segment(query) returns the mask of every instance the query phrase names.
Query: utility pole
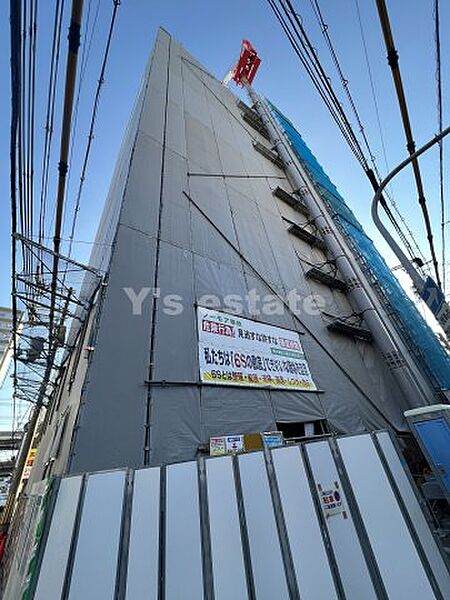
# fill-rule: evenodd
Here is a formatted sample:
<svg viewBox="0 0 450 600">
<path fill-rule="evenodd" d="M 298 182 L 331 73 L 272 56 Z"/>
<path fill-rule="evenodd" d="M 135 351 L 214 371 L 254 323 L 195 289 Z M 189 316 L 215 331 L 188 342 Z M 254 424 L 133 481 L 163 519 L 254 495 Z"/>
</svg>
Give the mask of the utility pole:
<svg viewBox="0 0 450 600">
<path fill-rule="evenodd" d="M 58 189 L 56 205 L 55 228 L 53 243 L 53 261 L 48 330 L 49 334 L 48 347 L 48 352 L 45 371 L 30 420 L 28 424 L 28 429 L 18 458 L 7 504 L 3 512 L 0 524 L 3 528 L 7 528 L 12 515 L 16 496 L 22 477 L 23 470 L 33 439 L 36 427 L 50 380 L 53 364 L 58 347 L 58 342 L 55 329 L 53 325 L 57 292 L 57 278 L 61 237 L 61 232 L 69 151 L 73 107 L 80 40 L 81 24 L 84 0 L 72 0 L 71 19 L 69 28 L 63 113 L 63 117 L 61 133 Z M 63 324 L 67 314 L 71 295 L 69 291 L 58 327 Z M 15 239 L 16 231 L 13 231 L 13 242 Z"/>
<path fill-rule="evenodd" d="M 62 222 L 69 151 L 73 107 L 78 59 L 78 51 L 80 43 L 80 35 L 83 6 L 83 0 L 72 0 L 71 22 L 69 28 L 67 61 L 63 113 L 60 148 L 60 158 L 58 166 L 59 173 L 57 198 L 56 203 L 55 226 L 53 241 L 53 262 L 51 288 L 51 296 L 49 322 L 49 352 L 53 328 L 55 296 L 56 291 L 61 237 Z"/>
<path fill-rule="evenodd" d="M 398 53 L 395 46 L 388 13 L 385 0 L 376 0 L 380 22 L 386 46 L 388 63 L 391 69 L 401 114 L 402 121 L 407 143 L 407 149 L 411 157 L 411 161 L 413 169 L 418 195 L 418 201 L 421 208 L 425 223 L 430 250 L 437 283 L 440 289 L 441 284 L 436 253 L 434 248 L 431 224 L 427 208 L 419 164 L 415 152 L 415 146 L 409 114 L 399 66 L 399 60 Z"/>
</svg>

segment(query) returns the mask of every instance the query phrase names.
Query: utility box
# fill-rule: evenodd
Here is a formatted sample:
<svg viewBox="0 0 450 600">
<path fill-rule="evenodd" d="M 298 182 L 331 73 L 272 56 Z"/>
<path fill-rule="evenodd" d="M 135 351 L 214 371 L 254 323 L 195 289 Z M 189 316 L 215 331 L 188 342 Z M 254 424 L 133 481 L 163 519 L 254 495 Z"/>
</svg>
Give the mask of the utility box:
<svg viewBox="0 0 450 600">
<path fill-rule="evenodd" d="M 436 405 L 423 407 L 407 411 L 404 413 L 413 434 L 419 444 L 433 471 L 447 499 L 450 504 L 450 405 L 440 404 Z"/>
</svg>

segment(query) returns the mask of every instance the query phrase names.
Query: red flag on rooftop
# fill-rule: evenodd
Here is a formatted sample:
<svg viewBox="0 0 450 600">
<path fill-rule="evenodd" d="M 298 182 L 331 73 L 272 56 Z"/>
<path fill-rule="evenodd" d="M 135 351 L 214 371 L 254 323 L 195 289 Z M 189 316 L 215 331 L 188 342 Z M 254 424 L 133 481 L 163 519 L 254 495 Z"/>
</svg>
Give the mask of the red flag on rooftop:
<svg viewBox="0 0 450 600">
<path fill-rule="evenodd" d="M 237 85 L 242 85 L 243 78 L 251 85 L 261 61 L 251 43 L 247 39 L 242 41 L 240 56 L 238 63 L 234 71 L 232 79 L 236 82 Z"/>
</svg>

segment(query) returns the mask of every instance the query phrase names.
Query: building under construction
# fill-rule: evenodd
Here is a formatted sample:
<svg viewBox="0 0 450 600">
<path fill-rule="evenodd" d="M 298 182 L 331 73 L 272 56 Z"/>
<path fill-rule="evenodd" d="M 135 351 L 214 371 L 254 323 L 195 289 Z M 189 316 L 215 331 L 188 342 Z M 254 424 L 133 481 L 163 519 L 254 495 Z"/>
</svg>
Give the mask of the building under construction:
<svg viewBox="0 0 450 600">
<path fill-rule="evenodd" d="M 245 598 L 348 598 L 449 598 L 450 580 L 443 551 L 433 536 L 399 455 L 407 443 L 405 411 L 446 403 L 450 380 L 450 359 L 292 123 L 275 105 L 257 95 L 246 79 L 249 102 L 244 103 L 161 28 L 122 145 L 82 291 L 90 310 L 80 307 L 69 334 L 69 347 L 51 402 L 38 424 L 37 450 L 27 487 L 28 505 L 22 508 L 27 530 L 18 528 L 4 597 L 12 599 L 24 588 L 37 599 L 82 598 L 161 598 L 187 600 Z M 46 516 L 43 536 L 31 544 L 39 513 Z"/>
</svg>

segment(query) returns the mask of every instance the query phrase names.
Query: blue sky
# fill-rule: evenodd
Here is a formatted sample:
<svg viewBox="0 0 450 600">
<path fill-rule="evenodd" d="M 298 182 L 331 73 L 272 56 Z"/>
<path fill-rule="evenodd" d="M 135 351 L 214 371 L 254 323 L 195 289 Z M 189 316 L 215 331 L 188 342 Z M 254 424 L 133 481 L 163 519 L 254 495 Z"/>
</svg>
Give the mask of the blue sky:
<svg viewBox="0 0 450 600">
<path fill-rule="evenodd" d="M 263 62 L 253 85 L 290 118 L 361 222 L 391 263 L 395 264 L 373 226 L 370 217 L 371 188 L 289 45 L 265 0 L 231 0 L 216 2 L 200 0 L 121 0 L 98 117 L 73 251 L 74 259 L 87 261 L 121 141 L 139 86 L 143 71 L 159 25 L 163 26 L 215 75 L 222 78 L 237 58 L 242 38 L 248 38 L 258 51 Z M 432 0 L 411 0 L 407 4 L 402 0 L 388 0 L 388 4 L 417 145 L 428 140 L 437 130 L 435 89 Z M 378 162 L 381 172 L 386 173 L 357 19 L 355 0 L 321 0 L 320 5 Z M 9 1 L 0 3 L 0 133 L 0 179 L 3 183 L 0 193 L 0 305 L 10 305 L 10 237 L 9 162 L 10 89 L 9 80 Z M 382 124 L 391 168 L 406 156 L 404 137 L 374 0 L 359 0 L 381 112 Z M 80 97 L 79 113 L 66 202 L 69 212 L 75 198 L 95 91 L 112 7 L 111 0 L 85 0 L 85 19 L 90 5 L 92 23 L 98 1 L 100 8 Z M 36 120 L 36 169 L 39 174 L 42 155 L 44 124 L 54 0 L 39 0 Z M 396 178 L 393 188 L 395 198 L 425 254 L 429 258 L 422 220 L 410 171 Z M 437 149 L 427 154 L 421 162 L 425 187 L 438 250 L 440 254 Z M 341 97 L 341 89 L 308 0 L 293 3 L 302 14 L 304 24 Z M 447 78 L 450 44 L 449 27 L 450 9 L 443 1 L 441 10 L 444 99 L 444 126 L 447 122 Z M 50 170 L 50 203 L 54 202 L 58 160 L 62 97 L 60 92 Z M 63 27 L 61 67 L 65 66 L 70 1 L 66 0 L 65 22 Z M 8 392 L 0 389 L 0 416 L 4 407 L 1 401 Z M 68 218 L 63 237 L 68 237 Z M 63 68 L 59 80 L 62 93 Z"/>
</svg>

